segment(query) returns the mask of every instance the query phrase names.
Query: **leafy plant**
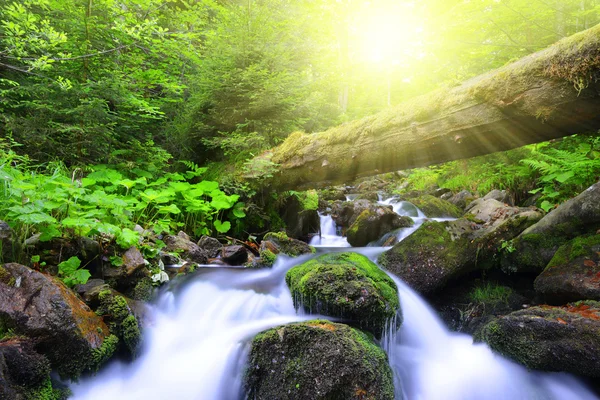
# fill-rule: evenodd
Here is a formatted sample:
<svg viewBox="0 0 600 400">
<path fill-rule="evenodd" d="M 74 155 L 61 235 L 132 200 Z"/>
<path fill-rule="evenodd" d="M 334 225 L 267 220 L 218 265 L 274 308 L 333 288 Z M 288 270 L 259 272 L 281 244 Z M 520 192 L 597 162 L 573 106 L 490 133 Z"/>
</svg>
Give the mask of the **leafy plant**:
<svg viewBox="0 0 600 400">
<path fill-rule="evenodd" d="M 81 260 L 77 257 L 74 256 L 65 261 L 61 262 L 58 266 L 59 276 L 62 280 L 68 287 L 72 287 L 78 284 L 85 284 L 91 276 L 90 272 L 86 269 L 80 268 Z"/>
</svg>

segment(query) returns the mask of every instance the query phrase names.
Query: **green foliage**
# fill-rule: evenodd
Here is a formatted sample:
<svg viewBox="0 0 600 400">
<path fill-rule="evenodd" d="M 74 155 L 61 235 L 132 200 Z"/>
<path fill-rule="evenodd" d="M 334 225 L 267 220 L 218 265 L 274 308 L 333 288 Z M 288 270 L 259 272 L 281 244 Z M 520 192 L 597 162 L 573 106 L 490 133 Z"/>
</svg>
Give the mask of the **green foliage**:
<svg viewBox="0 0 600 400">
<path fill-rule="evenodd" d="M 484 284 L 473 288 L 469 295 L 470 300 L 474 303 L 487 304 L 496 304 L 501 303 L 505 304 L 508 303 L 509 298 L 512 294 L 512 290 L 506 286 L 502 286 L 488 282 Z"/>
<path fill-rule="evenodd" d="M 78 284 L 85 284 L 91 276 L 90 272 L 86 269 L 80 267 L 81 262 L 78 257 L 74 256 L 65 261 L 59 263 L 58 267 L 59 275 L 63 281 L 68 287 L 72 287 Z"/>
</svg>

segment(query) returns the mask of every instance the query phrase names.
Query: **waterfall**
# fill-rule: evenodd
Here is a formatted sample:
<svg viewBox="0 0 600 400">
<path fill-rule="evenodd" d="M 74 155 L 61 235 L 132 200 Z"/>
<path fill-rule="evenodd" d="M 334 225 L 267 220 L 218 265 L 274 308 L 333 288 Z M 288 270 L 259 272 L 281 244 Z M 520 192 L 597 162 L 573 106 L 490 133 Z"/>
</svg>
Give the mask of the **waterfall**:
<svg viewBox="0 0 600 400">
<path fill-rule="evenodd" d="M 244 398 L 242 382 L 250 341 L 255 334 L 270 327 L 321 316 L 296 314 L 290 293 L 285 283 L 285 272 L 316 255 L 306 255 L 296 258 L 279 256 L 273 268 L 258 270 L 223 268 L 200 269 L 185 283 L 163 293 L 153 310 L 153 325 L 145 330 L 145 344 L 140 357 L 131 363 L 113 362 L 98 374 L 71 385 L 75 400 L 159 400 L 166 399 L 189 400 L 232 400 Z M 492 352 L 486 344 L 473 344 L 471 336 L 449 332 L 426 302 L 399 279 L 391 275 L 398 287 L 404 321 L 398 332 L 388 332 L 381 341 L 395 375 L 397 398 L 411 400 L 542 400 L 590 400 L 598 398 L 575 378 L 566 374 L 533 372 Z M 338 236 L 330 217 L 321 216 L 322 234 L 317 245 L 326 246 L 317 252 L 346 251 L 347 242 Z M 384 249 L 377 247 L 351 249 L 375 260 Z"/>
</svg>

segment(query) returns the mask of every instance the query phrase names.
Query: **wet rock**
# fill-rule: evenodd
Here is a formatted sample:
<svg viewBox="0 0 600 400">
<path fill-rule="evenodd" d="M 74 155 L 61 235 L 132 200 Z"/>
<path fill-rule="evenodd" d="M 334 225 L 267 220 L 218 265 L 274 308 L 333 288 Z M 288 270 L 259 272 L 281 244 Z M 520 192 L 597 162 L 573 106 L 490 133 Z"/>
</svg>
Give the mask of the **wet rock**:
<svg viewBox="0 0 600 400">
<path fill-rule="evenodd" d="M 103 279 L 90 279 L 84 284 L 79 284 L 74 286 L 74 291 L 80 295 L 82 299 L 86 302 L 86 304 L 90 305 L 90 293 L 92 293 L 99 287 L 109 287 Z"/>
<path fill-rule="evenodd" d="M 221 257 L 222 261 L 223 261 L 229 265 L 236 265 L 236 266 L 245 264 L 248 260 L 248 252 L 244 246 L 238 245 L 233 245 L 231 246 L 227 246 L 222 248 L 220 252 Z"/>
<path fill-rule="evenodd" d="M 85 370 L 92 369 L 110 356 L 110 350 L 105 344 L 109 333 L 106 324 L 95 313 L 61 282 L 53 277 L 45 275 L 18 264 L 6 264 L 0 267 L 14 279 L 14 284 L 0 282 L 0 320 L 16 333 L 31 337 L 36 342 L 36 350 L 47 357 L 62 376 L 75 377 Z M 106 356 L 99 361 L 99 352 Z"/>
<path fill-rule="evenodd" d="M 0 340 L 0 398 L 5 399 L 23 400 L 34 399 L 66 399 L 66 394 L 60 390 L 53 389 L 50 377 L 51 367 L 48 359 L 35 351 L 33 342 L 29 339 L 16 337 L 7 339 Z"/>
<path fill-rule="evenodd" d="M 282 253 L 292 257 L 296 257 L 300 255 L 314 253 L 314 248 L 306 243 L 296 239 L 290 238 L 283 232 L 270 232 L 265 235 L 261 243 L 260 250 L 261 256 L 265 250 L 268 250 L 275 255 Z"/>
<path fill-rule="evenodd" d="M 467 206 L 469 204 L 476 198 L 472 193 L 466 190 L 464 190 L 449 198 L 448 201 L 458 207 L 459 209 L 464 210 Z"/>
<path fill-rule="evenodd" d="M 577 237 L 559 248 L 546 268 L 536 279 L 534 283 L 535 290 L 545 298 L 548 302 L 557 303 L 580 300 L 600 300 L 600 235 L 591 235 L 593 236 Z"/>
<path fill-rule="evenodd" d="M 147 263 L 140 251 L 134 246 L 133 246 L 122 255 L 122 263 L 120 266 L 116 266 L 110 263 L 105 263 L 102 270 L 104 280 L 117 290 L 124 291 L 128 291 L 135 287 L 138 283 L 140 281 L 149 277 L 150 273 L 149 269 L 146 267 Z"/>
<path fill-rule="evenodd" d="M 409 217 L 401 216 L 397 214 L 388 207 L 378 207 L 365 210 L 361 213 L 354 223 L 350 226 L 346 232 L 348 242 L 355 247 L 365 246 L 371 242 L 377 240 L 386 234 L 396 229 L 409 227 L 413 225 L 414 221 Z"/>
<path fill-rule="evenodd" d="M 395 318 L 400 307 L 396 285 L 390 277 L 366 257 L 356 253 L 344 252 L 327 254 L 308 261 L 289 270 L 286 276 L 286 282 L 292 293 L 296 307 L 302 307 L 308 312 L 336 317 L 367 330 L 380 337 L 385 328 L 390 322 L 394 322 L 398 325 L 402 322 Z"/>
<path fill-rule="evenodd" d="M 345 325 L 318 320 L 287 325 L 274 328 L 258 334 L 253 340 L 246 377 L 246 387 L 249 398 L 259 400 L 268 399 L 293 400 L 315 399 L 313 400 L 340 399 L 356 400 L 363 399 L 394 400 L 393 376 L 385 354 L 366 334 Z"/>
<path fill-rule="evenodd" d="M 445 218 L 443 217 L 457 218 L 463 215 L 463 211 L 450 202 L 441 199 L 430 195 L 424 195 L 416 198 L 411 198 L 410 202 L 420 209 L 428 218 Z"/>
<path fill-rule="evenodd" d="M 383 206 L 367 200 L 355 200 L 357 201 L 336 202 L 332 205 L 331 216 L 337 226 L 339 226 L 345 229 L 349 227 L 353 224 L 363 211 L 368 210 L 376 211 L 380 207 L 393 208 L 390 206 Z"/>
<path fill-rule="evenodd" d="M 318 192 L 319 200 L 330 202 L 328 201 L 337 201 L 335 200 L 345 201 L 346 197 L 344 189 L 340 188 L 334 188 L 330 189 L 325 189 L 321 190 Z"/>
<path fill-rule="evenodd" d="M 443 222 L 427 221 L 412 234 L 381 255 L 379 261 L 386 268 L 401 278 L 421 294 L 431 294 L 441 289 L 449 282 L 478 269 L 488 269 L 498 266 L 499 260 L 496 255 L 502 251 L 506 251 L 503 247 L 505 242 L 509 241 L 541 218 L 540 211 L 526 209 L 486 214 L 487 221 L 478 220 L 471 215 L 466 218 Z M 507 206 L 503 205 L 498 210 L 506 210 Z M 494 202 L 499 203 L 494 200 L 486 200 L 486 202 Z"/>
<path fill-rule="evenodd" d="M 207 236 L 202 236 L 198 242 L 198 246 L 207 254 L 208 258 L 213 258 L 218 255 L 219 251 L 222 247 L 222 244 L 215 238 Z"/>
<path fill-rule="evenodd" d="M 507 272 L 542 272 L 550 261 L 559 247 L 577 236 L 594 233 L 600 228 L 600 182 L 593 185 L 576 197 L 565 202 L 549 213 L 538 222 L 521 233 L 512 243 L 515 251 L 503 254 L 502 261 L 502 269 Z"/>
<path fill-rule="evenodd" d="M 378 192 L 366 192 L 358 195 L 355 200 L 366 200 L 374 202 L 376 202 L 379 200 L 379 196 Z"/>
<path fill-rule="evenodd" d="M 501 190 L 495 189 L 486 194 L 483 198 L 483 200 L 486 200 L 493 199 L 506 204 L 510 206 L 514 206 L 515 204 L 514 198 L 510 193 L 505 190 Z"/>
<path fill-rule="evenodd" d="M 444 196 L 446 196 L 448 198 L 452 197 L 451 193 L 452 193 L 450 189 L 446 188 L 438 188 L 431 194 L 435 197 L 441 198 Z M 447 196 L 446 195 L 450 194 L 451 195 Z"/>
<path fill-rule="evenodd" d="M 171 253 L 160 251 L 159 253 L 159 257 L 165 266 L 177 265 L 182 264 L 182 262 L 180 258 L 175 255 Z M 219 246 L 220 250 L 221 246 Z M 216 257 L 216 252 L 215 255 Z"/>
<path fill-rule="evenodd" d="M 600 307 L 600 302 L 586 302 L 576 303 L 563 307 L 540 306 L 514 312 L 491 322 L 484 327 L 477 338 L 489 344 L 495 351 L 524 365 L 528 368 L 546 371 L 562 371 L 596 378 L 600 377 Z"/>
<path fill-rule="evenodd" d="M 288 197 L 279 208 L 279 213 L 285 223 L 287 235 L 292 238 L 308 241 L 311 235 L 319 232 L 320 225 L 320 221 L 317 209 L 318 207 L 318 195 L 314 192 L 308 196 L 314 196 L 314 204 L 311 204 L 312 209 L 307 209 L 297 196 L 293 195 Z"/>
<path fill-rule="evenodd" d="M 176 236 L 172 235 L 165 237 L 164 241 L 166 245 L 164 249 L 165 251 L 178 253 L 182 259 L 188 261 L 199 264 L 206 264 L 209 258 L 206 252 L 190 240 L 189 236 L 183 232 L 179 232 Z"/>
</svg>

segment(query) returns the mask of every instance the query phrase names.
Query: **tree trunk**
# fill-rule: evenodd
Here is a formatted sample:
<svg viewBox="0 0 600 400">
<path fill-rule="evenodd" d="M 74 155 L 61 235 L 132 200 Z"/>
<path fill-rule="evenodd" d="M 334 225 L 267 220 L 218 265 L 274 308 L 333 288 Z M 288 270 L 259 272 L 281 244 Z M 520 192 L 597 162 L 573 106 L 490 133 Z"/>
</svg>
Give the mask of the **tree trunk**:
<svg viewBox="0 0 600 400">
<path fill-rule="evenodd" d="M 294 133 L 278 147 L 254 160 L 255 165 L 268 165 L 277 168 L 270 180 L 272 189 L 313 187 L 325 184 L 350 182 L 356 178 L 409 168 L 419 167 L 496 152 L 583 132 L 595 131 L 600 128 L 600 25 L 589 30 L 565 39 L 547 49 L 524 58 L 512 64 L 472 79 L 456 87 L 438 90 L 363 119 L 348 123 L 321 133 L 310 134 Z"/>
</svg>

